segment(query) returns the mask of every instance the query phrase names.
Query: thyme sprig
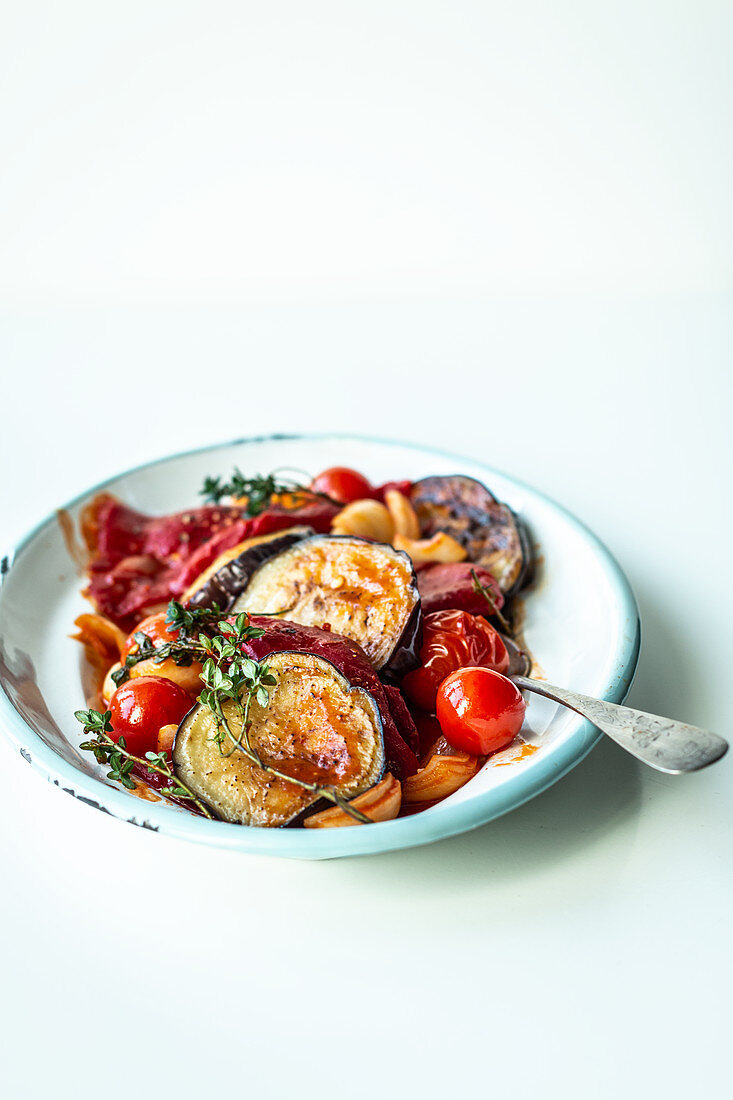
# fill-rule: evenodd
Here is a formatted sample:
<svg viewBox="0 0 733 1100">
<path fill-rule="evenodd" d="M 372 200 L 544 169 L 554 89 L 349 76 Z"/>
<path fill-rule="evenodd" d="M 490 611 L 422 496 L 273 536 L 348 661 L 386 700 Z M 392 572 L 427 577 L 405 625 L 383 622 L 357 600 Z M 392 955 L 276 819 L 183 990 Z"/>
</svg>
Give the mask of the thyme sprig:
<svg viewBox="0 0 733 1100">
<path fill-rule="evenodd" d="M 471 569 L 471 573 L 474 591 L 481 595 L 486 599 L 492 614 L 496 617 L 503 631 L 511 636 L 513 632 L 511 625 L 502 613 L 498 606 L 493 592 L 490 586 L 482 583 L 479 579 L 475 569 Z"/>
<path fill-rule="evenodd" d="M 171 600 L 165 618 L 170 630 L 178 633 L 177 640 L 156 646 L 143 631 L 134 635 L 138 648 L 127 656 L 124 665 L 113 677 L 118 684 L 129 678 L 129 669 L 139 661 L 152 659 L 158 663 L 171 657 L 179 666 L 201 661 L 203 689 L 198 702 L 210 709 L 216 721 L 215 741 L 223 757 L 240 751 L 248 760 L 267 774 L 296 785 L 332 803 L 361 823 L 369 823 L 370 819 L 355 807 L 335 787 L 325 786 L 292 776 L 264 760 L 252 744 L 250 711 L 254 702 L 263 708 L 268 705 L 270 690 L 277 682 L 266 661 L 254 661 L 243 653 L 243 643 L 263 636 L 264 630 L 251 625 L 248 613 L 240 613 L 232 622 L 221 618 L 221 609 L 191 609 Z M 122 736 L 116 742 L 111 738 L 110 711 L 75 711 L 75 717 L 84 724 L 84 733 L 95 732 L 95 740 L 83 743 L 82 749 L 92 751 L 99 763 L 111 765 L 108 775 L 130 789 L 135 786 L 130 774 L 136 762 L 170 780 L 170 785 L 161 793 L 192 800 L 208 817 L 212 817 L 203 804 L 174 773 L 164 753 L 146 753 L 145 760 L 130 753 Z M 225 709 L 233 708 L 242 722 L 238 735 L 232 729 Z M 215 625 L 217 634 L 205 633 Z"/>
<path fill-rule="evenodd" d="M 209 652 L 209 638 L 200 632 L 215 624 L 221 629 L 223 612 L 216 603 L 210 608 L 187 608 L 173 599 L 168 605 L 165 622 L 169 632 L 178 634 L 175 640 L 155 646 L 149 636 L 140 630 L 132 635 L 138 647 L 127 655 L 122 666 L 110 675 L 117 687 L 130 678 L 130 669 L 141 661 L 152 660 L 159 664 L 170 658 L 180 667 L 189 667 L 195 660 L 203 661 Z M 246 637 L 253 640 L 263 634 L 262 629 L 248 626 Z"/>
<path fill-rule="evenodd" d="M 165 753 L 147 752 L 144 758 L 129 752 L 124 736 L 120 736 L 116 742 L 110 735 L 113 731 L 111 724 L 111 712 L 89 709 L 75 711 L 75 718 L 83 725 L 85 734 L 95 734 L 92 740 L 81 743 L 80 748 L 93 753 L 97 762 L 110 767 L 107 778 L 117 781 L 131 791 L 136 785 L 131 773 L 136 763 L 142 765 L 147 771 L 157 773 L 169 781 L 169 785 L 160 791 L 163 795 L 193 802 L 203 815 L 213 820 L 214 816 L 207 806 L 174 773 Z"/>
<path fill-rule="evenodd" d="M 277 479 L 274 474 L 245 477 L 236 466 L 228 482 L 220 477 L 206 477 L 200 492 L 208 502 L 218 504 L 224 497 L 246 498 L 246 515 L 252 517 L 259 515 L 269 504 L 273 496 L 292 492 L 303 491 L 304 487 L 293 479 L 285 478 Z"/>
<path fill-rule="evenodd" d="M 194 630 L 198 631 L 217 623 L 222 619 L 224 613 L 217 603 L 212 603 L 211 607 L 203 608 L 195 608 L 186 607 L 178 601 L 171 600 L 166 610 L 165 623 L 171 633 L 177 632 L 181 639 L 189 637 L 193 634 Z"/>
<path fill-rule="evenodd" d="M 136 632 L 133 636 L 137 644 L 137 648 L 126 656 L 124 664 L 118 669 L 111 673 L 111 678 L 117 687 L 129 680 L 131 667 L 142 661 L 153 660 L 159 664 L 170 657 L 178 667 L 189 667 L 196 658 L 196 645 L 189 640 L 166 642 L 159 646 L 155 646 L 149 636 L 143 632 Z"/>
<path fill-rule="evenodd" d="M 249 627 L 247 614 L 240 614 L 234 623 L 222 622 L 217 625 L 222 634 L 212 639 L 209 655 L 204 663 L 201 677 L 205 686 L 198 701 L 209 708 L 215 717 L 217 730 L 215 740 L 222 755 L 229 756 L 238 750 L 261 770 L 277 778 L 297 785 L 334 804 L 361 823 L 369 823 L 370 819 L 348 801 L 336 788 L 311 782 L 291 775 L 266 762 L 252 744 L 250 736 L 251 723 L 250 712 L 253 701 L 264 707 L 269 703 L 269 689 L 278 683 L 265 661 L 255 661 L 241 653 L 241 642 Z M 239 716 L 242 725 L 238 736 L 233 732 L 225 710 L 227 701 Z"/>
<path fill-rule="evenodd" d="M 254 517 L 262 513 L 270 504 L 273 497 L 286 494 L 306 493 L 333 504 L 341 506 L 338 502 L 323 492 L 315 491 L 306 485 L 293 478 L 275 476 L 278 472 L 250 477 L 245 477 L 239 468 L 235 467 L 229 480 L 224 480 L 220 477 L 205 477 L 200 493 L 207 502 L 217 504 L 227 497 L 246 500 L 245 516 Z"/>
</svg>

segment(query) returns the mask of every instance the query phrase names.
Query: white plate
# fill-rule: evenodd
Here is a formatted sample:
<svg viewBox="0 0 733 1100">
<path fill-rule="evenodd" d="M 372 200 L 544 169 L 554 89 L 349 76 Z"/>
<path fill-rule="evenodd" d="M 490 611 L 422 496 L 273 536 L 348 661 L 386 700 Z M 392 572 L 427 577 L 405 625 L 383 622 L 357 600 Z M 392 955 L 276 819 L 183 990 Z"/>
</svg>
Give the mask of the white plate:
<svg viewBox="0 0 733 1100">
<path fill-rule="evenodd" d="M 300 858 L 320 858 L 371 853 L 422 844 L 484 824 L 544 790 L 583 758 L 599 737 L 596 730 L 575 714 L 532 695 L 523 734 L 538 750 L 513 763 L 499 764 L 513 755 L 511 749 L 493 758 L 472 781 L 440 804 L 413 816 L 362 827 L 321 830 L 249 828 L 203 819 L 162 801 L 143 801 L 106 780 L 90 754 L 78 751 L 82 731 L 72 712 L 85 705 L 81 685 L 81 647 L 69 638 L 75 616 L 90 607 L 80 594 L 81 580 L 74 570 L 55 514 L 33 530 L 3 562 L 0 614 L 0 723 L 24 759 L 64 790 L 92 806 L 134 824 L 193 841 L 239 850 Z M 541 563 L 536 584 L 526 597 L 525 640 L 549 681 L 619 703 L 628 692 L 638 659 L 640 628 L 636 603 L 625 576 L 604 546 L 575 518 L 540 493 L 484 465 L 430 449 L 405 444 L 345 436 L 273 437 L 238 441 L 149 463 L 95 487 L 65 507 L 75 521 L 87 500 L 104 488 L 143 512 L 166 513 L 195 504 L 204 475 L 227 474 L 236 463 L 245 472 L 262 473 L 288 466 L 313 473 L 335 464 L 356 467 L 376 482 L 459 472 L 478 478 L 523 517 L 539 550 Z"/>
</svg>

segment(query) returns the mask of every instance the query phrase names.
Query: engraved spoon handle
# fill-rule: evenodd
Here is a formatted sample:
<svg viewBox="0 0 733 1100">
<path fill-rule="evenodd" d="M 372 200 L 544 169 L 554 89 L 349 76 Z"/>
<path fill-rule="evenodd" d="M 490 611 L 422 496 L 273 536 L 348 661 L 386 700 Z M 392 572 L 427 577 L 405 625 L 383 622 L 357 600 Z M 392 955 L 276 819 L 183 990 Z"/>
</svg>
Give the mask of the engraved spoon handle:
<svg viewBox="0 0 733 1100">
<path fill-rule="evenodd" d="M 581 714 L 628 752 L 644 763 L 660 771 L 674 774 L 695 771 L 712 764 L 723 756 L 728 748 L 728 743 L 716 734 L 687 724 L 590 697 L 537 680 L 522 676 L 513 676 L 513 681 L 520 690 L 530 691 L 555 701 Z"/>
</svg>

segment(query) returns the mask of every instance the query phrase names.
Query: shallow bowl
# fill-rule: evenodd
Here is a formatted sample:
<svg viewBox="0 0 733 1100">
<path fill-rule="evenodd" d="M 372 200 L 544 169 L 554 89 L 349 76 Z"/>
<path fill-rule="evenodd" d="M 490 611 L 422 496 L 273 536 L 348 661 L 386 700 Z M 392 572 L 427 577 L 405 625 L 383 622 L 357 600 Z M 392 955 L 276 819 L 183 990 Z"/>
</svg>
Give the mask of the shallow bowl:
<svg viewBox="0 0 733 1100">
<path fill-rule="evenodd" d="M 82 648 L 69 637 L 76 616 L 90 607 L 81 595 L 82 580 L 74 568 L 57 514 L 35 527 L 3 561 L 0 604 L 0 726 L 25 760 L 51 781 L 90 806 L 130 823 L 184 839 L 245 852 L 312 859 L 376 853 L 430 842 L 480 826 L 529 800 L 562 777 L 589 752 L 599 737 L 598 731 L 578 716 L 534 695 L 529 699 L 523 739 L 534 748 L 521 754 L 514 747 L 494 756 L 468 784 L 440 804 L 408 817 L 361 827 L 314 830 L 249 828 L 200 818 L 164 801 L 143 801 L 108 780 L 91 756 L 77 748 L 83 737 L 72 712 L 84 706 L 81 677 Z M 524 641 L 549 681 L 618 703 L 628 692 L 638 659 L 640 628 L 636 603 L 624 574 L 606 548 L 581 522 L 540 492 L 486 465 L 429 448 L 350 436 L 277 436 L 242 440 L 174 456 L 139 467 L 96 486 L 63 508 L 73 522 L 93 494 L 106 489 L 140 511 L 163 514 L 193 506 L 205 475 L 226 474 L 237 464 L 244 472 L 263 473 L 285 467 L 313 473 L 336 464 L 360 469 L 375 482 L 461 472 L 481 480 L 525 520 L 537 549 L 539 563 L 535 582 L 525 597 Z"/>
</svg>

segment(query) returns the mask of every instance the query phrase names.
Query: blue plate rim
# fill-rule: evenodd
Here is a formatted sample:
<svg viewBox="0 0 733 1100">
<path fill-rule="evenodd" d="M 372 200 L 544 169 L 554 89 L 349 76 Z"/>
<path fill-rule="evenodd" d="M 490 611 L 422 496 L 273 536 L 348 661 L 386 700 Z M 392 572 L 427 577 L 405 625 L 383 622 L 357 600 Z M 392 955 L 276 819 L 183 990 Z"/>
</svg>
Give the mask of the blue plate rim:
<svg viewBox="0 0 733 1100">
<path fill-rule="evenodd" d="M 392 821 L 373 824 L 367 829 L 310 830 L 251 828 L 207 820 L 177 811 L 164 803 L 145 803 L 144 813 L 130 813 L 137 804 L 130 795 L 84 773 L 62 759 L 20 715 L 0 683 L 0 717 L 3 732 L 22 757 L 51 782 L 84 803 L 122 820 L 169 836 L 241 852 L 296 858 L 318 859 L 378 853 L 426 844 L 482 826 L 539 795 L 581 762 L 603 735 L 586 720 L 578 718 L 578 728 L 545 760 L 538 760 L 530 771 L 518 770 L 499 787 L 459 803 L 438 805 L 431 813 L 419 813 Z M 458 464 L 472 464 L 535 496 L 557 512 L 586 539 L 603 565 L 622 613 L 632 626 L 616 656 L 616 671 L 600 696 L 610 702 L 622 702 L 630 689 L 638 661 L 641 642 L 641 625 L 637 602 L 625 573 L 607 547 L 585 524 L 563 506 L 535 487 L 482 461 L 424 444 L 354 433 L 273 433 L 235 439 L 188 449 L 138 464 L 108 478 L 74 496 L 61 508 L 70 509 L 120 479 L 146 469 L 191 456 L 242 445 L 289 440 L 346 441 L 402 447 L 454 460 Z M 50 525 L 57 522 L 58 508 L 37 523 L 3 558 L 2 580 L 24 549 Z"/>
</svg>

